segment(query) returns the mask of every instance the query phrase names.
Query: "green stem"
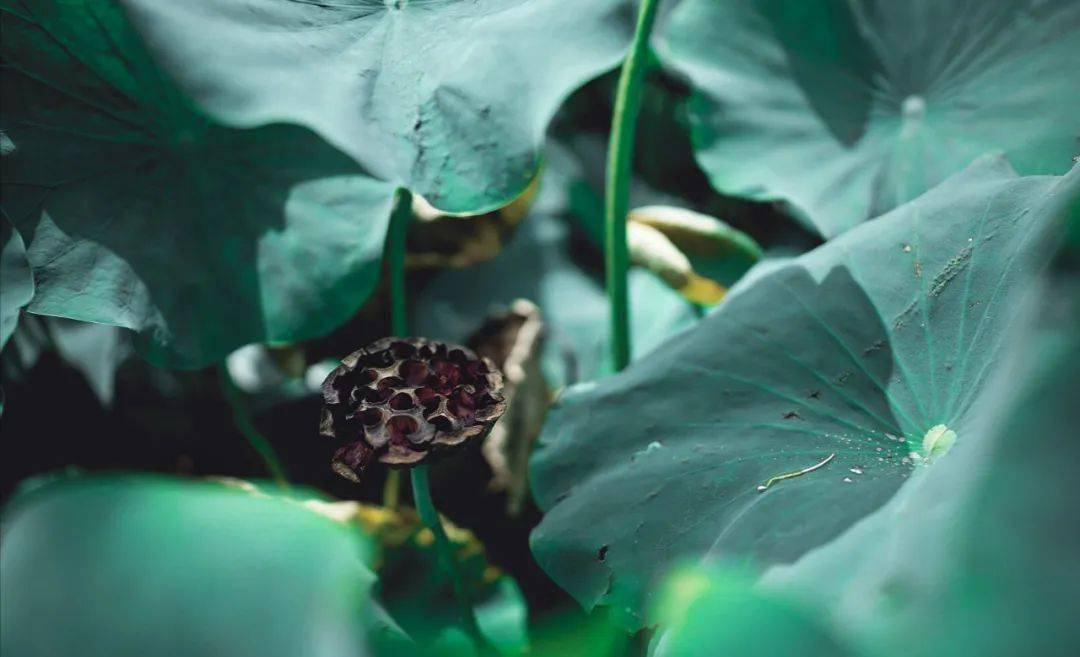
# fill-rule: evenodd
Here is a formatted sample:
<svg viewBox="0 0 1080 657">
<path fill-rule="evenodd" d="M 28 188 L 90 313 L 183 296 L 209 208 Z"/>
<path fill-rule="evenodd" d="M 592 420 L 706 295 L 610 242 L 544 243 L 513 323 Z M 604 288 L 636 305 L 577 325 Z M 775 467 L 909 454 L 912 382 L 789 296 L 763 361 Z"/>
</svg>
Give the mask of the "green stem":
<svg viewBox="0 0 1080 657">
<path fill-rule="evenodd" d="M 450 542 L 445 532 L 431 497 L 427 465 L 419 465 L 412 468 L 411 475 L 414 502 L 421 519 L 434 535 L 436 553 L 444 572 L 450 579 L 459 608 L 461 619 L 466 632 L 472 640 L 479 654 L 485 656 L 500 654 L 481 632 L 455 560 Z"/>
<path fill-rule="evenodd" d="M 407 235 L 412 216 L 412 193 L 404 188 L 398 188 L 396 192 L 387 235 L 386 248 L 387 269 L 390 287 L 391 319 L 391 334 L 400 337 L 405 337 L 409 334 L 407 316 L 407 296 L 405 258 L 407 250 Z M 396 509 L 398 501 L 398 491 L 400 487 L 400 476 L 397 470 L 389 470 L 384 485 L 384 506 Z"/>
<path fill-rule="evenodd" d="M 408 333 L 406 275 L 405 268 L 406 240 L 409 226 L 412 216 L 412 195 L 406 188 L 399 188 L 396 192 L 387 236 L 386 249 L 387 268 L 390 286 L 391 308 L 391 334 L 404 338 Z"/>
<path fill-rule="evenodd" d="M 627 272 L 629 264 L 626 230 L 635 130 L 639 110 L 649 38 L 656 15 L 659 0 L 641 0 L 636 28 L 630 51 L 622 66 L 615 101 L 607 160 L 605 199 L 605 245 L 606 285 L 611 309 L 610 328 L 613 362 L 616 371 L 624 370 L 630 359 L 630 334 Z"/>
<path fill-rule="evenodd" d="M 235 425 L 245 437 L 250 445 L 260 457 L 274 481 L 283 488 L 289 487 L 285 471 L 271 444 L 256 428 L 241 393 L 228 371 L 226 366 L 223 362 L 218 368 L 220 385 L 225 398 L 232 411 Z"/>
</svg>

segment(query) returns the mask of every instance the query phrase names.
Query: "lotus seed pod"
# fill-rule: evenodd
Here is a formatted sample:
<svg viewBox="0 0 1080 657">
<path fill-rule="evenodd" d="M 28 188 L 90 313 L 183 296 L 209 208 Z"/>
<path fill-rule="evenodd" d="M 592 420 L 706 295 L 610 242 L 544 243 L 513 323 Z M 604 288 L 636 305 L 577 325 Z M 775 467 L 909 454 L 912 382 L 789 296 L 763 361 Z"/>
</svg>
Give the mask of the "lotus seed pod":
<svg viewBox="0 0 1080 657">
<path fill-rule="evenodd" d="M 506 409 L 502 375 L 490 359 L 480 357 L 467 348 L 420 338 L 382 338 L 342 359 L 342 364 L 330 373 L 322 385 L 324 403 L 319 433 L 341 443 L 332 460 L 334 472 L 358 482 L 366 468 L 375 461 L 394 467 L 409 467 L 484 437 Z"/>
</svg>

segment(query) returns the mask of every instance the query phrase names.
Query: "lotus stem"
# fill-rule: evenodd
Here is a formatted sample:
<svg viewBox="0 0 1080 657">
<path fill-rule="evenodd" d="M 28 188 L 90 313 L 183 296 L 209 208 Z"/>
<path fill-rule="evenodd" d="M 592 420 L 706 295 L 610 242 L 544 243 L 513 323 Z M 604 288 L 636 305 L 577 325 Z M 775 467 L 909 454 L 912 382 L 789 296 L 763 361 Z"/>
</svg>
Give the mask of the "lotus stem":
<svg viewBox="0 0 1080 657">
<path fill-rule="evenodd" d="M 403 187 L 396 190 L 388 231 L 386 247 L 387 270 L 389 278 L 391 307 L 391 333 L 398 337 L 407 337 L 409 333 L 407 317 L 407 298 L 405 260 L 407 249 L 407 235 L 412 216 L 412 193 Z M 400 474 L 395 470 L 389 470 L 383 489 L 383 505 L 394 509 L 398 506 L 400 483 Z"/>
<path fill-rule="evenodd" d="M 626 227 L 636 124 L 640 108 L 641 92 L 650 35 L 659 4 L 658 0 L 641 0 L 636 27 L 630 50 L 622 65 L 615 99 L 607 161 L 605 197 L 605 265 L 606 285 L 610 306 L 610 335 L 613 364 L 616 371 L 622 371 L 630 361 L 631 345 L 629 314 L 628 281 L 629 252 L 627 242 Z"/>
<path fill-rule="evenodd" d="M 436 554 L 443 570 L 451 582 L 464 629 L 476 647 L 478 654 L 484 657 L 497 656 L 499 653 L 483 634 L 479 626 L 470 600 L 455 559 L 452 548 L 431 497 L 427 465 L 418 465 L 410 469 L 414 503 L 422 521 L 433 532 Z"/>
<path fill-rule="evenodd" d="M 258 454 L 267 470 L 277 485 L 283 488 L 288 488 L 289 484 L 284 467 L 270 443 L 255 426 L 241 392 L 235 383 L 225 364 L 221 363 L 218 368 L 220 386 L 224 396 L 231 409 L 235 425 L 245 438 L 254 451 Z"/>
<path fill-rule="evenodd" d="M 400 337 L 408 337 L 406 276 L 405 268 L 406 240 L 409 226 L 412 216 L 412 194 L 406 188 L 400 188 L 396 191 L 387 235 L 386 250 L 387 268 L 389 279 L 391 306 L 391 334 Z"/>
</svg>

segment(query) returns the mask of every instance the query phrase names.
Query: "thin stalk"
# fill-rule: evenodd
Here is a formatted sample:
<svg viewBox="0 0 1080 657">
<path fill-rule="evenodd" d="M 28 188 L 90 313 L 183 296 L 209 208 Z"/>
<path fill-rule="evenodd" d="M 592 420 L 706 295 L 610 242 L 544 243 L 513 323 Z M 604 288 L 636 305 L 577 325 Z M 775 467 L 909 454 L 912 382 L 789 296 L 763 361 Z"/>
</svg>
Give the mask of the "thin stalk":
<svg viewBox="0 0 1080 657">
<path fill-rule="evenodd" d="M 605 264 L 606 284 L 610 305 L 610 332 L 613 362 L 616 371 L 621 371 L 629 363 L 631 346 L 627 273 L 629 262 L 626 229 L 635 131 L 639 110 L 649 38 L 656 15 L 659 0 L 641 0 L 635 32 L 630 51 L 622 65 L 615 101 L 607 160 L 605 199 Z"/>
<path fill-rule="evenodd" d="M 434 535 L 436 552 L 444 573 L 450 578 L 464 629 L 473 642 L 479 654 L 486 657 L 500 654 L 481 632 L 455 560 L 450 543 L 434 505 L 431 497 L 427 466 L 419 465 L 412 468 L 411 475 L 414 502 L 421 519 Z"/>
<path fill-rule="evenodd" d="M 408 229 L 412 218 L 412 193 L 404 188 L 397 188 L 387 234 L 386 251 L 387 269 L 390 286 L 391 316 L 391 334 L 400 337 L 405 337 L 409 334 L 407 316 L 407 296 L 405 262 Z M 400 473 L 396 470 L 389 470 L 383 489 L 383 505 L 392 508 L 397 508 L 400 485 Z"/>
<path fill-rule="evenodd" d="M 382 492 L 382 502 L 383 506 L 391 509 L 395 509 L 399 506 L 400 498 L 399 494 L 400 486 L 400 474 L 398 470 L 392 469 L 388 469 Z"/>
<path fill-rule="evenodd" d="M 249 444 L 260 457 L 272 478 L 281 488 L 289 488 L 287 476 L 279 458 L 270 443 L 258 430 L 255 426 L 241 392 L 237 387 L 223 362 L 218 368 L 219 379 L 222 392 L 232 411 L 235 425 L 244 436 Z"/>
<path fill-rule="evenodd" d="M 396 192 L 387 235 L 386 250 L 387 269 L 390 283 L 391 313 L 391 333 L 401 338 L 408 335 L 406 274 L 405 270 L 406 238 L 412 215 L 412 194 L 406 188 L 399 188 Z"/>
</svg>

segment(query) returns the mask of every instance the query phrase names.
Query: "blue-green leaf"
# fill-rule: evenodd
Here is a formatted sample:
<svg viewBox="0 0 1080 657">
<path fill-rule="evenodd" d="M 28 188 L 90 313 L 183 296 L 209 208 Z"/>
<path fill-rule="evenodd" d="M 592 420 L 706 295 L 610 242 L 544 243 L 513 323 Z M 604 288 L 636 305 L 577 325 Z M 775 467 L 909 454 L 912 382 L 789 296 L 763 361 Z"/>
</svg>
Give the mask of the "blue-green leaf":
<svg viewBox="0 0 1080 657">
<path fill-rule="evenodd" d="M 0 584 L 3 654 L 27 657 L 77 655 L 84 657 L 219 657 L 294 657 L 301 655 L 353 657 L 363 655 L 368 625 L 380 625 L 368 599 L 374 576 L 365 564 L 367 544 L 355 526 L 335 521 L 304 506 L 301 501 L 208 483 L 147 476 L 111 476 L 65 480 L 45 484 L 19 495 L 5 511 L 0 558 Z"/>
<path fill-rule="evenodd" d="M 796 259 L 751 274 L 709 316 L 614 377 L 570 391 L 550 415 L 531 469 L 534 492 L 546 516 L 532 536 L 534 554 L 547 572 L 587 608 L 602 604 L 629 611 L 628 625 L 641 626 L 653 583 L 681 558 L 749 558 L 760 564 L 789 562 L 831 540 L 887 502 L 928 460 L 921 452 L 927 432 L 941 424 L 957 434 L 954 452 L 966 441 L 979 441 L 977 403 L 998 363 L 1006 327 L 1020 314 L 1010 298 L 1047 259 L 1046 239 L 1063 197 L 1076 192 L 1080 176 L 1019 178 L 999 159 L 981 161 L 923 196 Z"/>
<path fill-rule="evenodd" d="M 691 102 L 692 134 L 698 160 L 719 192 L 760 200 L 782 199 L 811 228 L 829 238 L 914 198 L 986 152 L 1004 152 L 1020 174 L 1060 174 L 1069 169 L 1080 130 L 1080 88 L 1075 79 L 1080 63 L 1080 4 L 1067 0 L 982 0 L 978 2 L 941 2 L 937 0 L 819 0 L 688 0 L 675 8 L 658 50 L 666 63 L 689 78 L 696 90 Z"/>
<path fill-rule="evenodd" d="M 364 175 L 354 162 L 306 129 L 278 124 L 247 130 L 227 128 L 200 114 L 154 65 L 115 4 L 83 0 L 50 0 L 32 3 L 3 0 L 4 105 L 2 128 L 16 149 L 3 157 L 3 207 L 23 235 L 38 289 L 29 312 L 120 326 L 138 331 L 137 345 L 156 364 L 193 367 L 216 361 L 236 347 L 250 342 L 299 340 L 328 332 L 350 317 L 377 281 L 393 188 Z"/>
<path fill-rule="evenodd" d="M 547 124 L 563 99 L 576 87 L 616 64 L 630 41 L 633 4 L 627 0 L 491 0 L 472 2 L 419 0 L 316 2 L 281 0 L 187 1 L 123 0 L 156 56 L 210 114 L 230 125 L 249 127 L 282 120 L 310 127 L 380 178 L 411 189 L 442 210 L 479 212 L 501 206 L 517 196 L 533 176 Z"/>
</svg>

